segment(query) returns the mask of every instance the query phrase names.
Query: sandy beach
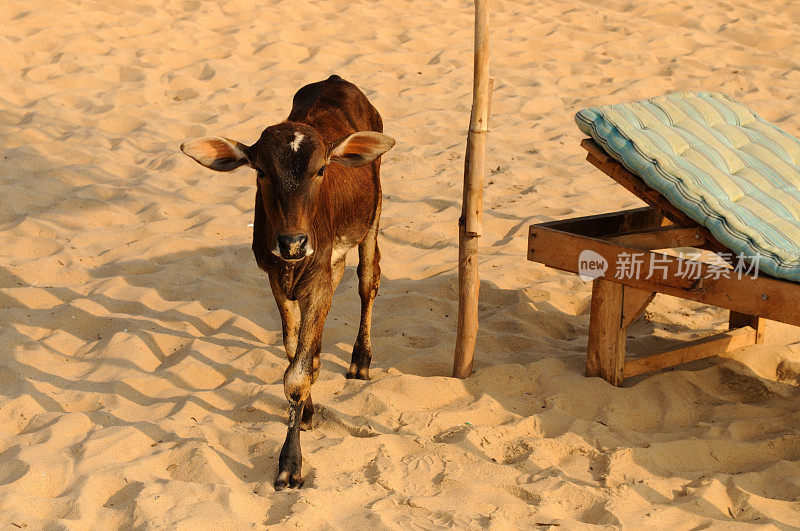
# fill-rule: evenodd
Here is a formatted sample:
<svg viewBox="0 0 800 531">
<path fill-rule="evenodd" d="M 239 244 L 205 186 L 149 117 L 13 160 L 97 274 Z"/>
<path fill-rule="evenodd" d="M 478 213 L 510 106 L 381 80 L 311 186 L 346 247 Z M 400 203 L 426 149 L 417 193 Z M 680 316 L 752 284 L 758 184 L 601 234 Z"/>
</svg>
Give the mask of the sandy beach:
<svg viewBox="0 0 800 531">
<path fill-rule="evenodd" d="M 0 451 L 0 528 L 50 529 L 303 527 L 312 529 L 611 527 L 687 529 L 800 527 L 800 329 L 769 322 L 765 344 L 632 380 L 622 389 L 584 375 L 591 283 L 525 260 L 528 224 L 642 206 L 637 199 L 585 161 L 573 115 L 583 107 L 653 97 L 672 90 L 716 90 L 727 93 L 793 135 L 800 135 L 800 4 L 791 0 L 668 0 L 661 2 L 492 0 L 490 72 L 495 81 L 487 156 L 479 339 L 472 378 L 450 379 L 457 310 L 457 230 L 472 85 L 473 6 L 464 0 L 288 1 L 4 0 L 0 9 Z M 267 283 L 250 250 L 255 189 L 253 170 L 213 173 L 179 153 L 181 141 L 203 135 L 220 135 L 252 144 L 264 127 L 286 119 L 296 89 L 335 73 L 358 85 L 372 101 L 397 145 L 383 157 L 382 281 L 373 316 L 371 381 L 345 380 L 358 324 L 357 253 L 351 253 L 324 330 L 321 374 L 312 391 L 318 414 L 302 439 L 305 487 L 276 493 L 272 487 L 288 414 L 281 380 L 286 364 L 279 317 Z M 693 339 L 726 328 L 727 311 L 659 295 L 632 330 L 633 352 L 645 352 L 660 341 Z"/>
</svg>

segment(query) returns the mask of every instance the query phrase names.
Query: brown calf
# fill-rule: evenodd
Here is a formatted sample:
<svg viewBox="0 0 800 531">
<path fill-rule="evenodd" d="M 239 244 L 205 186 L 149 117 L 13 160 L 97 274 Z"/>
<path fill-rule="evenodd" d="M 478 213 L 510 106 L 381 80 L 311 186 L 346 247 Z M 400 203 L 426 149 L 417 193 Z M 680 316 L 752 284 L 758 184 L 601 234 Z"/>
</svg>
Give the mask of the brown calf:
<svg viewBox="0 0 800 531">
<path fill-rule="evenodd" d="M 321 335 L 333 294 L 344 272 L 346 251 L 358 245 L 359 258 L 358 273 L 361 304 L 361 321 L 347 378 L 367 379 L 371 357 L 370 330 L 372 305 L 378 288 L 380 273 L 377 237 L 381 207 L 380 156 L 394 145 L 394 140 L 384 134 L 380 115 L 356 86 L 335 75 L 326 80 L 305 86 L 295 94 L 288 120 L 265 129 L 256 143 L 251 146 L 220 137 L 203 137 L 188 141 L 181 146 L 182 151 L 204 166 L 220 171 L 229 171 L 246 164 L 257 171 L 257 187 L 252 249 L 259 267 L 268 273 L 270 284 L 282 321 L 284 346 L 290 363 L 284 375 L 284 390 L 290 405 L 287 436 L 280 454 L 276 489 L 302 486 L 299 430 L 310 428 L 314 410 L 309 390 L 318 376 Z"/>
</svg>

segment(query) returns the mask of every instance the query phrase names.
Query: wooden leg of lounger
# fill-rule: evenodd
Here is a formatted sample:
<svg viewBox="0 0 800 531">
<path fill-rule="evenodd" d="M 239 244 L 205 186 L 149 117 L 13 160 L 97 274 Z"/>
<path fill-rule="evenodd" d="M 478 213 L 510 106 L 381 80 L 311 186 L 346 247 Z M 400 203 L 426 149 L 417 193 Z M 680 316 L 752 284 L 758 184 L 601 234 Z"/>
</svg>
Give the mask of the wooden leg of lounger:
<svg viewBox="0 0 800 531">
<path fill-rule="evenodd" d="M 741 313 L 730 310 L 729 325 L 730 330 L 747 326 L 752 327 L 756 332 L 755 344 L 763 344 L 764 319 L 760 317 Z"/>
<path fill-rule="evenodd" d="M 625 330 L 622 326 L 623 302 L 623 285 L 611 282 L 598 278 L 593 281 L 586 375 L 602 377 L 614 386 L 622 386 L 622 373 L 625 355 Z"/>
</svg>

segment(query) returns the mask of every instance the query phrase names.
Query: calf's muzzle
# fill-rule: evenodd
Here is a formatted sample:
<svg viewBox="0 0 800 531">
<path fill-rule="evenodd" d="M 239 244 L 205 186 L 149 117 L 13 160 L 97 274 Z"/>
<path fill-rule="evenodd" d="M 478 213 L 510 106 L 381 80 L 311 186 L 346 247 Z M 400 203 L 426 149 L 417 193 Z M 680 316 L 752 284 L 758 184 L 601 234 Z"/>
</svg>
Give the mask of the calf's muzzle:
<svg viewBox="0 0 800 531">
<path fill-rule="evenodd" d="M 313 250 L 308 243 L 310 238 L 305 234 L 283 234 L 277 236 L 277 246 L 281 258 L 285 260 L 297 260 L 313 254 Z"/>
</svg>

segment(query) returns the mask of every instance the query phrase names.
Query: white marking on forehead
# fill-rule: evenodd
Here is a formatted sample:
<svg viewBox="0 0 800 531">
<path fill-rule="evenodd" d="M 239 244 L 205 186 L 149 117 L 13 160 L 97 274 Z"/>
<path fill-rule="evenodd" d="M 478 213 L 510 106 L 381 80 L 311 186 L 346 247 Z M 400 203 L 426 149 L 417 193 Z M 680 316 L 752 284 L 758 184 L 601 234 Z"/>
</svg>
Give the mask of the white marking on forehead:
<svg viewBox="0 0 800 531">
<path fill-rule="evenodd" d="M 297 152 L 299 148 L 300 144 L 304 138 L 304 135 L 299 132 L 295 132 L 294 135 L 294 139 L 290 144 L 290 148 L 295 152 Z"/>
</svg>

